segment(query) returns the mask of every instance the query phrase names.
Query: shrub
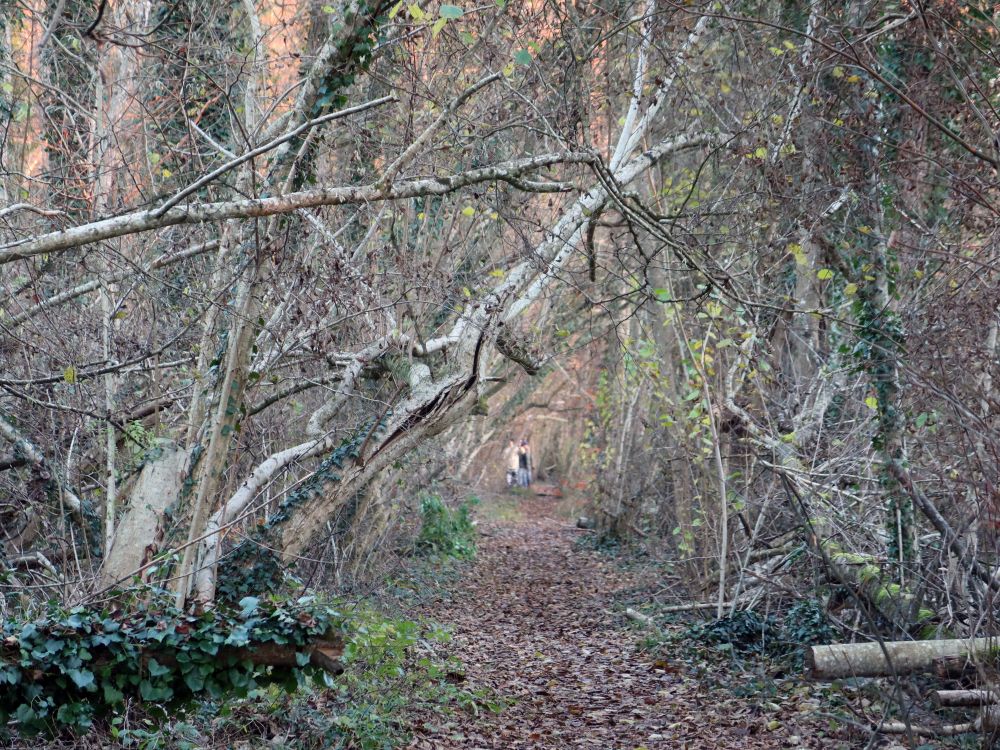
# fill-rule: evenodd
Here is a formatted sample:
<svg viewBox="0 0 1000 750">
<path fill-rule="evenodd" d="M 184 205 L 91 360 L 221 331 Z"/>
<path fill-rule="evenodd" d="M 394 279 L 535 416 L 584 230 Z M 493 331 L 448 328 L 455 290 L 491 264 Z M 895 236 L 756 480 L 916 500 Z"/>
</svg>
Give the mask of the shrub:
<svg viewBox="0 0 1000 750">
<path fill-rule="evenodd" d="M 755 653 L 765 653 L 781 640 L 779 628 L 772 618 L 763 618 L 751 610 L 743 610 L 717 620 L 693 626 L 688 630 L 688 637 L 717 647 L 738 652 Z"/>
<path fill-rule="evenodd" d="M 260 682 L 279 682 L 294 691 L 303 676 L 298 667 L 258 667 L 247 656 L 256 648 L 288 647 L 295 650 L 299 668 L 309 664 L 309 655 L 300 649 L 319 637 L 339 630 L 343 616 L 309 596 L 296 600 L 245 598 L 237 609 L 222 607 L 196 616 L 176 609 L 168 593 L 156 589 L 140 588 L 120 592 L 104 607 L 78 606 L 67 610 L 51 604 L 41 616 L 29 622 L 8 619 L 0 624 L 0 728 L 13 718 L 22 734 L 63 729 L 86 731 L 96 718 L 115 714 L 132 699 L 152 706 L 176 705 L 197 697 L 244 696 Z"/>
<path fill-rule="evenodd" d="M 474 557 L 476 550 L 476 531 L 469 514 L 470 505 L 477 502 L 475 498 L 453 510 L 448 508 L 438 495 L 426 495 L 421 503 L 422 526 L 416 542 L 417 549 L 426 553 L 464 559 Z"/>
</svg>

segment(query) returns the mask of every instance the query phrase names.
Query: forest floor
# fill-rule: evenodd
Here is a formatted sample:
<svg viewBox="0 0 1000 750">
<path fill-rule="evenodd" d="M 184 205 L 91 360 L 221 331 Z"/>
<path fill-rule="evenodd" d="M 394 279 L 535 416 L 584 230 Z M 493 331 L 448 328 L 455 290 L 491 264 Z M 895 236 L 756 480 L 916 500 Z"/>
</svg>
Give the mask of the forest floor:
<svg viewBox="0 0 1000 750">
<path fill-rule="evenodd" d="M 812 690 L 797 674 L 782 681 L 724 664 L 709 666 L 677 645 L 653 650 L 638 648 L 643 636 L 623 615 L 624 600 L 647 587 L 641 568 L 625 566 L 613 557 L 580 544 L 581 533 L 552 499 L 524 497 L 482 524 L 478 556 L 450 588 L 421 603 L 417 614 L 451 626 L 454 635 L 448 650 L 465 664 L 464 687 L 500 695 L 510 704 L 500 712 L 463 713 L 444 718 L 431 714 L 416 722 L 411 748 L 625 748 L 629 750 L 661 748 L 838 748 L 861 747 L 831 726 Z"/>
</svg>

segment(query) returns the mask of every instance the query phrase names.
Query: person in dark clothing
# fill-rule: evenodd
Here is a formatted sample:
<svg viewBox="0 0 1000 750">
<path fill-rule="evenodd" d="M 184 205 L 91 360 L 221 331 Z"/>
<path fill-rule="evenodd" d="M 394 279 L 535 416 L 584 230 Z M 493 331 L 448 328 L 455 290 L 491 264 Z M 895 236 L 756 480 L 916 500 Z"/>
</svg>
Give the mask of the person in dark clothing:
<svg viewBox="0 0 1000 750">
<path fill-rule="evenodd" d="M 532 458 L 529 444 L 526 439 L 522 439 L 518 448 L 518 485 L 525 488 L 530 486 L 532 478 L 531 474 L 532 470 Z"/>
</svg>

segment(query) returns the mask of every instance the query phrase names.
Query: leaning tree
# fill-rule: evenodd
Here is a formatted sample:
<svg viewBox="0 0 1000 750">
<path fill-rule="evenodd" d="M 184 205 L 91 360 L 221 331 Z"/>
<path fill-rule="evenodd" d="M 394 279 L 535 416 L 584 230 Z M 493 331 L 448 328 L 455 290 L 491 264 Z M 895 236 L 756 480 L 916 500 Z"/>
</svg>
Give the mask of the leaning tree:
<svg viewBox="0 0 1000 750">
<path fill-rule="evenodd" d="M 599 216 L 632 215 L 643 180 L 666 163 L 696 165 L 734 139 L 682 81 L 700 68 L 722 21 L 668 5 L 514 5 L 483 8 L 375 2 L 286 8 L 248 2 L 230 5 L 137 1 L 16 9 L 5 25 L 4 97 L 14 115 L 6 125 L 0 272 L 7 296 L 0 319 L 5 354 L 0 397 L 0 429 L 6 441 L 3 553 L 16 585 L 33 582 L 75 599 L 145 576 L 169 584 L 178 603 L 209 607 L 220 593 L 259 590 L 286 566 L 307 560 L 316 538 L 333 534 L 345 509 L 359 515 L 370 482 L 478 406 L 508 367 L 538 368 L 523 318 L 550 304 L 552 291 L 567 281 Z"/>
</svg>

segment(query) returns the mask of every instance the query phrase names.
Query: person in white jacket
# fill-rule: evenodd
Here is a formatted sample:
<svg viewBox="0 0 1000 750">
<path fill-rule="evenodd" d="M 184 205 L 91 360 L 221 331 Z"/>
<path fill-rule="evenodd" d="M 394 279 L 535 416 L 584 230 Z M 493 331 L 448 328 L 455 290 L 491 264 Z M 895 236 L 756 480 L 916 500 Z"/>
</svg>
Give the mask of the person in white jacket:
<svg viewBox="0 0 1000 750">
<path fill-rule="evenodd" d="M 505 458 L 506 472 L 506 482 L 508 487 L 513 487 L 518 480 L 519 458 L 518 446 L 513 439 L 510 439 L 504 454 Z"/>
</svg>

